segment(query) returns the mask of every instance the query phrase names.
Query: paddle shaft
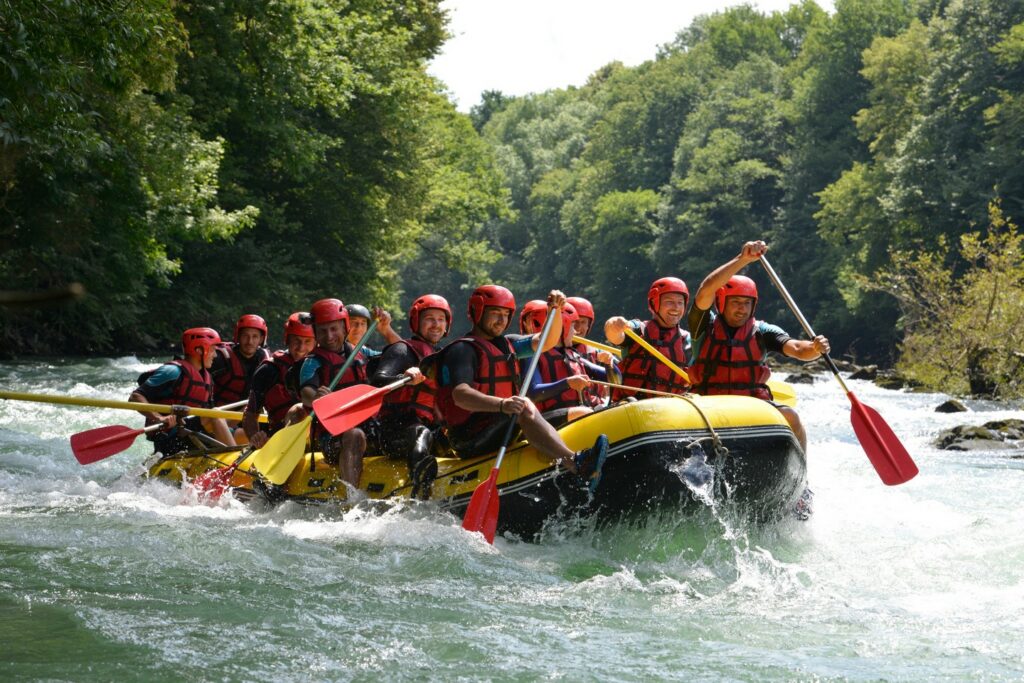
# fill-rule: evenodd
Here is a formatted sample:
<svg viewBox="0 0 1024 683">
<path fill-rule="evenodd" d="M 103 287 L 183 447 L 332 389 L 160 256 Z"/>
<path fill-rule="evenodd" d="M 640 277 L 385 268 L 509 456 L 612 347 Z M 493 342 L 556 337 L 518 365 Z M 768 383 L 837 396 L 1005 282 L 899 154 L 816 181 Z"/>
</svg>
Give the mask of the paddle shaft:
<svg viewBox="0 0 1024 683">
<path fill-rule="evenodd" d="M 589 383 L 632 392 L 646 393 L 659 396 L 679 398 L 682 395 L 660 391 L 625 385 L 590 379 Z"/>
<path fill-rule="evenodd" d="M 621 358 L 622 354 L 621 349 L 611 345 L 601 343 L 579 336 L 573 336 L 572 341 L 577 344 L 582 344 L 595 349 L 606 351 L 610 353 L 617 358 Z"/>
<path fill-rule="evenodd" d="M 240 420 L 244 413 L 217 409 L 199 408 L 177 405 L 154 404 L 100 399 L 89 399 L 40 394 L 0 391 L 0 399 L 15 400 L 79 406 L 132 410 L 138 412 L 152 412 L 169 414 L 176 412 L 183 412 L 201 417 L 222 418 L 233 420 Z M 259 420 L 263 422 L 269 421 L 265 415 L 260 415 Z"/>
<path fill-rule="evenodd" d="M 353 350 L 331 382 L 328 388 L 329 391 L 333 391 L 339 381 L 352 364 L 367 341 L 369 337 L 375 330 L 375 326 L 371 324 L 355 346 L 354 345 Z"/>
<path fill-rule="evenodd" d="M 681 378 L 688 383 L 690 383 L 690 378 L 686 372 L 656 349 L 627 325 L 624 329 L 625 334 L 628 336 L 648 352 L 667 366 Z"/>
<path fill-rule="evenodd" d="M 840 375 L 837 367 L 826 352 L 824 357 L 828 366 L 851 402 L 851 419 L 855 433 L 875 469 L 886 485 L 900 484 L 910 480 L 918 473 L 918 468 L 902 443 L 885 421 L 875 410 L 861 403 L 848 387 Z M 763 254 L 760 260 L 770 278 L 809 337 L 813 338 L 817 336 L 774 270 Z"/>
<path fill-rule="evenodd" d="M 798 320 L 807 335 L 812 339 L 817 336 L 809 323 L 802 313 L 794 300 L 764 255 L 760 258 L 762 264 L 773 283 L 780 293 L 790 309 Z M 827 352 L 822 355 L 832 373 L 838 381 L 845 392 L 849 394 L 849 389 L 840 375 L 838 368 L 830 357 Z"/>
<path fill-rule="evenodd" d="M 134 441 L 135 438 L 140 435 L 158 431 L 164 428 L 164 424 L 160 423 L 156 423 L 141 429 L 134 429 L 129 432 L 113 435 L 96 441 L 91 444 L 92 449 L 118 440 L 127 440 L 129 434 L 131 434 L 130 438 Z"/>
</svg>

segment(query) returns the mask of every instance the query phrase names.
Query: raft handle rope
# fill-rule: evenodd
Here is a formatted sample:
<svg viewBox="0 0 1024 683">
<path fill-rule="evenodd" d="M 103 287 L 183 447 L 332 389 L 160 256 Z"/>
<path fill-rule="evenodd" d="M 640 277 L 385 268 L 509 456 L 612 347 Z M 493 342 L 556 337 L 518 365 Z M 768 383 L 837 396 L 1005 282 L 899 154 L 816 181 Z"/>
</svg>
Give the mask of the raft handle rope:
<svg viewBox="0 0 1024 683">
<path fill-rule="evenodd" d="M 700 416 L 705 424 L 713 444 L 716 455 L 720 457 L 724 457 L 728 455 L 728 449 L 723 445 L 719 436 L 713 427 L 709 419 L 702 409 L 690 398 L 691 394 L 683 395 L 648 389 L 617 384 L 596 380 L 590 380 L 591 384 L 613 387 L 623 390 L 681 399 L 688 402 Z"/>
</svg>

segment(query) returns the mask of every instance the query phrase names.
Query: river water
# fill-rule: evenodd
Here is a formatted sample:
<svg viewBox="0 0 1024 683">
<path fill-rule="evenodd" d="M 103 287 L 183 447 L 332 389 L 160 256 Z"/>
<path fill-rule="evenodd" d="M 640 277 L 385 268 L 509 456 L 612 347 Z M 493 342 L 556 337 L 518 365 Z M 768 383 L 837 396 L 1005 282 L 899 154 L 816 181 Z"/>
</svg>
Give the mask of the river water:
<svg viewBox="0 0 1024 683">
<path fill-rule="evenodd" d="M 461 529 L 459 520 L 425 503 L 379 513 L 302 508 L 289 504 L 270 511 L 225 498 L 218 506 L 197 505 L 178 489 L 137 478 L 148 451 L 143 438 L 124 453 L 82 468 L 67 444 L 72 433 L 108 424 L 137 425 L 139 418 L 124 411 L 0 401 L 0 680 L 145 681 L 470 680 L 1020 680 L 1024 675 L 1024 461 L 1004 452 L 966 454 L 938 451 L 930 443 L 940 428 L 1022 415 L 1008 406 L 971 401 L 972 413 L 945 416 L 932 411 L 946 396 L 885 391 L 863 381 L 850 383 L 858 398 L 883 414 L 922 470 L 912 482 L 892 489 L 881 484 L 851 430 L 847 398 L 830 376 L 822 374 L 814 385 L 799 385 L 801 412 L 810 437 L 809 476 L 815 495 L 813 518 L 757 527 L 721 509 L 595 528 L 584 521 L 550 528 L 538 544 L 500 537 L 493 546 Z M 147 363 L 121 358 L 0 364 L 2 389 L 124 400 Z"/>
</svg>

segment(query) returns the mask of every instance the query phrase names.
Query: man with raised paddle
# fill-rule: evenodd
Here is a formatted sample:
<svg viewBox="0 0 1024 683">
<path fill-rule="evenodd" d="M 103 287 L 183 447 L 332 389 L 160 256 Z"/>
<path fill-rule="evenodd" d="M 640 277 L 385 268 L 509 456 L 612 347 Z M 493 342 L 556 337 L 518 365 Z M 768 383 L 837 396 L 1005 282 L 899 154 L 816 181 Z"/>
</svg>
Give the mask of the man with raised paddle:
<svg viewBox="0 0 1024 683">
<path fill-rule="evenodd" d="M 755 281 L 737 274 L 749 264 L 757 262 L 768 249 L 764 241 L 752 241 L 744 244 L 738 255 L 716 269 L 704 279 L 694 298 L 688 321 L 695 343 L 695 361 L 689 370 L 694 392 L 708 395 L 725 394 L 754 396 L 771 402 L 773 398 L 768 382 L 771 372 L 767 364 L 767 353 L 771 351 L 802 361 L 812 361 L 829 352 L 829 341 L 819 334 L 811 340 L 792 339 L 782 328 L 753 318 L 758 296 Z M 796 410 L 772 401 L 790 425 L 803 450 L 807 450 L 806 434 Z M 713 303 L 717 311 L 711 311 Z"/>
<path fill-rule="evenodd" d="M 130 402 L 185 406 L 200 408 L 208 408 L 213 406 L 213 383 L 209 370 L 214 360 L 214 350 L 221 341 L 218 333 L 210 328 L 189 328 L 182 334 L 182 349 L 185 359 L 173 360 L 152 371 L 144 373 L 139 377 L 139 385 L 129 398 Z M 154 412 L 143 412 L 147 425 L 164 424 L 163 429 L 146 435 L 154 441 L 155 450 L 166 455 L 177 453 L 190 447 L 191 443 L 183 438 L 177 428 L 181 422 L 177 414 L 162 414 Z M 194 431 L 206 431 L 225 445 L 235 445 L 235 441 L 224 419 L 187 417 L 184 422 L 184 426 Z"/>
<path fill-rule="evenodd" d="M 557 428 L 594 411 L 602 402 L 600 396 L 590 392 L 591 378 L 606 382 L 612 361 L 609 353 L 605 351 L 598 353 L 600 364 L 591 362 L 576 351 L 572 344 L 578 312 L 568 300 L 562 309 L 562 335 L 552 348 L 542 353 L 537 369 L 532 378 L 527 395 L 534 403 L 544 418 Z M 538 311 L 528 312 L 526 316 L 530 331 L 538 332 L 543 328 L 548 308 L 544 306 Z"/>
<path fill-rule="evenodd" d="M 440 415 L 435 405 L 437 386 L 435 378 L 425 376 L 419 366 L 423 359 L 437 352 L 439 343 L 449 333 L 452 316 L 450 306 L 444 297 L 434 294 L 425 294 L 415 299 L 408 312 L 409 329 L 413 332 L 409 338 L 393 343 L 384 350 L 370 383 L 379 388 L 408 377 L 406 385 L 387 394 L 378 415 L 379 431 L 379 449 L 386 457 L 407 459 L 413 487 L 412 494 L 413 498 L 428 498 L 437 472 L 437 463 L 433 453 L 434 433 L 441 425 Z"/>
<path fill-rule="evenodd" d="M 475 289 L 468 302 L 468 315 L 473 327 L 468 334 L 445 347 L 437 360 L 438 388 L 437 404 L 446 422 L 450 444 L 460 457 L 476 457 L 505 447 L 511 424 L 516 423 L 530 444 L 552 461 L 579 475 L 592 491 L 596 489 L 607 452 L 608 440 L 603 434 L 599 436 L 592 447 L 575 453 L 567 447 L 556 430 L 543 418 L 533 403 L 519 392 L 520 360 L 551 349 L 562 336 L 562 318 L 560 312 L 565 303 L 565 295 L 554 289 L 547 298 L 548 309 L 558 309 L 543 345 L 540 349 L 541 333 L 526 335 L 506 334 L 516 307 L 512 292 L 500 285 L 485 285 Z"/>
<path fill-rule="evenodd" d="M 661 277 L 650 286 L 647 298 L 647 305 L 653 317 L 647 321 L 629 320 L 619 315 L 607 320 L 604 327 L 606 338 L 613 344 L 623 347 L 623 356 L 619 366 L 623 385 L 677 394 L 687 393 L 690 386 L 686 379 L 655 357 L 636 339 L 627 339 L 627 329 L 648 342 L 678 367 L 686 367 L 691 353 L 691 341 L 689 332 L 680 327 L 689 300 L 689 291 L 684 281 L 675 277 Z M 615 403 L 633 395 L 631 392 L 613 388 L 611 398 Z"/>
</svg>

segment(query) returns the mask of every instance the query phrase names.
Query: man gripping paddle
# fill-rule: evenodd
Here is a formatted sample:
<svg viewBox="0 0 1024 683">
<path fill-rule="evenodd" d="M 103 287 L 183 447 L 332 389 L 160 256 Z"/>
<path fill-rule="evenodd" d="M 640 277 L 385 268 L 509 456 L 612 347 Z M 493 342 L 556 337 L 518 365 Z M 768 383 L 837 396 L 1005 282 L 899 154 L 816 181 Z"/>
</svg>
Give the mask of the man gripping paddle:
<svg viewBox="0 0 1024 683">
<path fill-rule="evenodd" d="M 486 285 L 477 288 L 469 298 L 468 315 L 473 325 L 470 333 L 448 345 L 440 354 L 437 403 L 447 423 L 450 443 L 460 457 L 473 457 L 496 451 L 504 446 L 511 423 L 516 423 L 530 444 L 549 459 L 582 477 L 592 491 L 597 488 L 608 443 L 606 436 L 601 434 L 591 448 L 575 453 L 567 447 L 556 430 L 542 417 L 532 401 L 518 393 L 520 378 L 520 360 L 551 349 L 562 336 L 562 315 L 556 315 L 543 347 L 538 349 L 541 333 L 529 335 L 505 335 L 516 307 L 512 293 L 503 286 Z M 565 303 L 565 294 L 556 290 L 549 294 L 547 307 L 561 310 Z"/>
<path fill-rule="evenodd" d="M 186 406 L 198 408 L 208 408 L 213 406 L 213 382 L 209 370 L 213 362 L 215 349 L 221 341 L 219 334 L 211 328 L 190 328 L 182 334 L 182 349 L 185 359 L 168 362 L 156 369 L 142 374 L 139 378 L 139 385 L 129 398 L 131 402 Z M 172 455 L 190 447 L 191 443 L 181 437 L 179 430 L 179 416 L 175 414 L 161 414 L 154 412 L 143 412 L 147 425 L 163 424 L 162 429 L 146 434 L 154 443 L 155 450 L 166 455 Z M 225 445 L 236 445 L 232 434 L 223 418 L 207 418 L 202 420 L 193 416 L 186 419 L 185 426 L 195 431 L 207 431 Z"/>
<path fill-rule="evenodd" d="M 828 339 L 818 334 L 813 340 L 794 340 L 783 329 L 754 318 L 758 295 L 755 281 L 737 274 L 746 266 L 758 261 L 768 248 L 762 240 L 744 243 L 739 255 L 719 267 L 707 276 L 696 293 L 688 321 L 695 343 L 695 361 L 689 370 L 694 392 L 709 395 L 721 394 L 748 395 L 772 401 L 772 393 L 767 384 L 771 372 L 766 362 L 767 352 L 772 351 L 803 361 L 815 360 L 830 350 Z M 786 419 L 806 454 L 807 448 L 806 435 L 798 414 L 792 408 L 773 402 Z M 717 314 L 711 310 L 712 304 L 717 308 Z"/>
<path fill-rule="evenodd" d="M 350 355 L 357 352 L 353 344 L 347 341 L 349 313 L 340 299 L 330 298 L 317 301 L 310 309 L 317 346 L 303 361 L 299 375 L 300 397 L 305 409 L 311 412 L 314 400 L 331 392 L 332 379 L 343 367 Z M 313 437 L 321 441 L 325 458 L 328 463 L 337 466 L 342 479 L 354 488 L 359 487 L 362 470 L 362 461 L 366 448 L 366 437 L 364 431 L 358 427 L 354 427 L 333 438 L 319 427 Z M 366 360 L 359 355 L 334 385 L 335 390 L 366 382 Z"/>
</svg>

